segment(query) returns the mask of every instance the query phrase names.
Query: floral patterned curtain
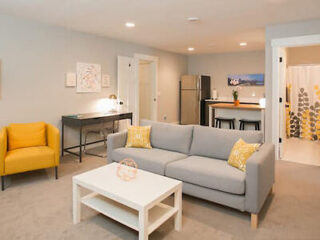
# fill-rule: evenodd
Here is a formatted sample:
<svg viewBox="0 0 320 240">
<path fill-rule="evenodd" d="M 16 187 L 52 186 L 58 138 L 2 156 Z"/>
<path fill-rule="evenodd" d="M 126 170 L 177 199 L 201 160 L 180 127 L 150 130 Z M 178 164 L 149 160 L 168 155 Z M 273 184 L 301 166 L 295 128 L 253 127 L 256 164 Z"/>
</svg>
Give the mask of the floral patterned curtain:
<svg viewBox="0 0 320 240">
<path fill-rule="evenodd" d="M 288 100 L 287 107 L 287 119 L 286 123 L 287 127 L 287 135 L 290 137 L 295 137 L 312 140 L 320 140 L 320 65 L 302 65 L 300 66 L 289 66 L 287 70 L 287 96 Z"/>
</svg>

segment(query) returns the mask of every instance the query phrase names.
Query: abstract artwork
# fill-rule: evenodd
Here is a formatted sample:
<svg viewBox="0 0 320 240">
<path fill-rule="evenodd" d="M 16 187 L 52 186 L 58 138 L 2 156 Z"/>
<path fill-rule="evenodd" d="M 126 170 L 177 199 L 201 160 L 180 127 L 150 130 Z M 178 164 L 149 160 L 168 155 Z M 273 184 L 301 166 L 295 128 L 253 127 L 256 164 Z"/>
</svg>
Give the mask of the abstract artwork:
<svg viewBox="0 0 320 240">
<path fill-rule="evenodd" d="M 236 86 L 240 85 L 245 86 L 264 86 L 264 74 L 236 74 L 234 75 L 228 75 L 228 85 L 231 86 Z"/>
<path fill-rule="evenodd" d="M 77 63 L 77 92 L 83 92 L 81 93 L 88 92 L 100 92 L 101 90 L 101 65 L 97 64 L 81 63 Z"/>
</svg>

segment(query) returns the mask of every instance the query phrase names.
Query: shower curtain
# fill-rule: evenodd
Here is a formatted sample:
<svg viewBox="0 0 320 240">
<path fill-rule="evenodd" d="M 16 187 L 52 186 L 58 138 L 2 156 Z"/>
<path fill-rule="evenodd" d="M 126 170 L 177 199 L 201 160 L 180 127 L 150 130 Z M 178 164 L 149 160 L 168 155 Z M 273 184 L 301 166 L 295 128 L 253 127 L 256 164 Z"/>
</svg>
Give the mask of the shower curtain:
<svg viewBox="0 0 320 240">
<path fill-rule="evenodd" d="M 299 66 L 289 66 L 287 70 L 287 107 L 286 111 L 287 115 L 287 119 L 286 124 L 288 137 L 295 137 L 312 140 L 320 140 L 320 65 L 301 65 Z"/>
</svg>

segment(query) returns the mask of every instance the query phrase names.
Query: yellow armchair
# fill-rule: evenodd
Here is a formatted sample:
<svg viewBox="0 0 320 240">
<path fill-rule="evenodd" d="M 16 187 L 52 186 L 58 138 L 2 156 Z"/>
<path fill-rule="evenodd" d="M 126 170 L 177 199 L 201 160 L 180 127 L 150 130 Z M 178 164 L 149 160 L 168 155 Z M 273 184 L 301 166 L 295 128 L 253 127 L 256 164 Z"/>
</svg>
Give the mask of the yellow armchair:
<svg viewBox="0 0 320 240">
<path fill-rule="evenodd" d="M 55 176 L 58 180 L 58 170 L 60 155 L 60 134 L 58 129 L 52 125 L 41 122 L 37 123 L 17 124 L 12 124 L 7 127 L 2 128 L 0 131 L 0 173 L 2 185 L 2 190 L 4 190 L 4 182 L 5 176 L 17 173 L 25 172 L 40 169 L 55 167 Z"/>
</svg>

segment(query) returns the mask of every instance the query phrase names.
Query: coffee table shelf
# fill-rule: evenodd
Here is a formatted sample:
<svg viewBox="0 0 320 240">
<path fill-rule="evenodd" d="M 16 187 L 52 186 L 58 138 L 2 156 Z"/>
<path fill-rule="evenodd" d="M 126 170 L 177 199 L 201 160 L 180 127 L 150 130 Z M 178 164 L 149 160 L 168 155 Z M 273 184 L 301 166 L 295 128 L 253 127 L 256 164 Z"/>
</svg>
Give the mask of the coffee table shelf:
<svg viewBox="0 0 320 240">
<path fill-rule="evenodd" d="M 139 213 L 138 211 L 112 200 L 97 193 L 91 193 L 81 198 L 81 203 L 103 214 L 108 217 L 125 225 L 135 230 L 139 231 Z M 165 221 L 177 213 L 178 209 L 168 205 L 161 203 L 159 203 L 149 210 L 149 222 L 147 231 L 149 235 L 156 229 Z"/>
</svg>

